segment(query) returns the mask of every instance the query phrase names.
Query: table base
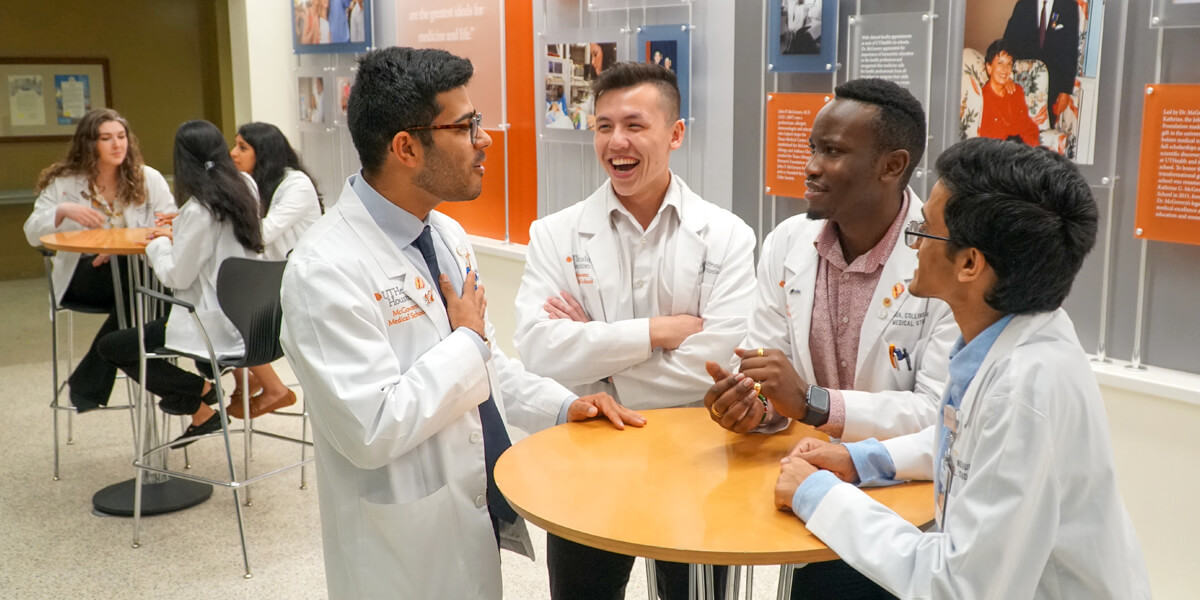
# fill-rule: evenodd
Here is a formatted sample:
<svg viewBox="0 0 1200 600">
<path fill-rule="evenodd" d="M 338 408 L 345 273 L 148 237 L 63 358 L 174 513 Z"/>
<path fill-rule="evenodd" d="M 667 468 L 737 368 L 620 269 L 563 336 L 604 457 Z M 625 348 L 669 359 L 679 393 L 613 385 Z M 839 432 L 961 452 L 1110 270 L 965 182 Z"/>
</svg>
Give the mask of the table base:
<svg viewBox="0 0 1200 600">
<path fill-rule="evenodd" d="M 212 486 L 208 484 L 173 478 L 169 478 L 165 481 L 158 483 L 144 481 L 142 491 L 141 514 L 144 516 L 169 513 L 186 509 L 206 501 L 212 494 Z M 135 480 L 131 479 L 108 486 L 93 495 L 93 505 L 96 511 L 115 516 L 133 516 L 135 484 Z"/>
</svg>

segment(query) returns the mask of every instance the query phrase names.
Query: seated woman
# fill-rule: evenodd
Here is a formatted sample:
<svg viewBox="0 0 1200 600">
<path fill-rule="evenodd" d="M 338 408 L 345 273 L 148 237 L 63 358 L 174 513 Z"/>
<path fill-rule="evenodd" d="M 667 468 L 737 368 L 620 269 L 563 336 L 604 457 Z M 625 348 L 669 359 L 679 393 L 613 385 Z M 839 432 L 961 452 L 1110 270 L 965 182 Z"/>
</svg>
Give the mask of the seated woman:
<svg viewBox="0 0 1200 600">
<path fill-rule="evenodd" d="M 271 260 L 284 260 L 303 234 L 324 212 L 317 189 L 288 140 L 276 126 L 267 123 L 253 122 L 240 127 L 230 155 L 237 169 L 254 177 L 259 192 L 262 218 L 262 233 L 266 257 Z M 296 403 L 296 395 L 284 385 L 269 364 L 249 368 L 250 418 L 254 418 Z M 235 374 L 236 387 L 230 400 L 229 414 L 237 418 L 244 418 L 242 400 L 242 375 L 239 369 Z"/>
<path fill-rule="evenodd" d="M 259 258 L 263 248 L 258 202 L 251 180 L 236 170 L 220 129 L 206 121 L 188 121 L 178 128 L 174 148 L 175 189 L 182 206 L 170 232 L 155 233 L 145 251 L 161 283 L 173 289 L 177 299 L 193 304 L 218 356 L 235 356 L 244 353 L 243 340 L 220 308 L 216 293 L 217 274 L 222 262 L 228 257 Z M 220 415 L 208 406 L 218 401 L 211 381 L 184 370 L 161 358 L 148 361 L 145 388 L 161 397 L 160 408 L 169 414 L 192 415 L 192 423 L 177 441 L 221 430 Z M 208 352 L 187 310 L 173 305 L 168 316 L 144 325 L 146 349 L 165 348 L 205 357 Z M 101 356 L 140 382 L 137 329 L 131 328 L 109 334 L 98 342 Z M 215 369 L 205 360 L 196 366 L 211 378 Z"/>
<path fill-rule="evenodd" d="M 1040 143 L 1038 126 L 1029 115 L 1023 87 L 1012 81 L 1013 57 L 1003 39 L 998 39 L 988 46 L 985 57 L 985 66 L 990 80 L 983 86 L 982 97 L 983 105 L 978 134 L 981 137 L 1022 142 L 1027 145 L 1037 147 Z"/>
<path fill-rule="evenodd" d="M 40 246 L 40 237 L 52 233 L 96 228 L 149 227 L 156 224 L 156 214 L 165 224 L 176 211 L 168 183 L 158 171 L 144 164 L 135 138 L 126 121 L 113 109 L 98 109 L 86 113 L 79 122 L 66 157 L 41 172 L 36 187 L 39 192 L 33 211 L 24 224 L 27 241 L 33 246 Z M 96 340 L 118 329 L 117 306 L 109 256 L 58 252 L 53 259 L 53 281 L 57 302 L 99 308 L 109 312 L 87 353 L 79 362 L 69 379 L 71 402 L 80 413 L 107 405 L 117 370 L 97 354 Z"/>
</svg>

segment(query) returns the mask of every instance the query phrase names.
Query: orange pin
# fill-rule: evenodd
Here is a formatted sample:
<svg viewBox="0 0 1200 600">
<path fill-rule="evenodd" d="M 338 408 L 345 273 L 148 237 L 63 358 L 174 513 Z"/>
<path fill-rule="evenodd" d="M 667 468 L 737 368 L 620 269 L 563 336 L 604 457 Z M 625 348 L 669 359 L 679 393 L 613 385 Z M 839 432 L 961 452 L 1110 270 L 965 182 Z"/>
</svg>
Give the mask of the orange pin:
<svg viewBox="0 0 1200 600">
<path fill-rule="evenodd" d="M 892 289 L 892 298 L 898 298 L 902 294 L 903 294 L 905 290 L 905 286 L 901 283 L 895 283 Z"/>
<path fill-rule="evenodd" d="M 417 277 L 415 281 L 415 287 L 419 290 L 424 288 L 425 284 L 422 278 L 421 277 Z"/>
<path fill-rule="evenodd" d="M 892 303 L 892 298 L 888 297 L 884 297 L 882 301 L 884 307 L 890 307 Z"/>
</svg>

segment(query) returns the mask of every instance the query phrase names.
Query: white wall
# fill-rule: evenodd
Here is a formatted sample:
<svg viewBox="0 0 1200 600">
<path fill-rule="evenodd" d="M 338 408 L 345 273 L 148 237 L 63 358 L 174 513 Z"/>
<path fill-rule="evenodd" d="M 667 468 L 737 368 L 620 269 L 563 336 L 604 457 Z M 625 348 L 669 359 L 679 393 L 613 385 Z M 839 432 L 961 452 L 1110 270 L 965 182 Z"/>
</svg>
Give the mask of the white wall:
<svg viewBox="0 0 1200 600">
<path fill-rule="evenodd" d="M 295 87 L 296 58 L 292 52 L 291 13 L 289 3 L 281 1 L 251 0 L 228 0 L 229 5 L 236 121 L 240 125 L 254 120 L 275 124 L 289 139 L 293 146 L 299 147 L 298 126 L 298 112 Z"/>
</svg>

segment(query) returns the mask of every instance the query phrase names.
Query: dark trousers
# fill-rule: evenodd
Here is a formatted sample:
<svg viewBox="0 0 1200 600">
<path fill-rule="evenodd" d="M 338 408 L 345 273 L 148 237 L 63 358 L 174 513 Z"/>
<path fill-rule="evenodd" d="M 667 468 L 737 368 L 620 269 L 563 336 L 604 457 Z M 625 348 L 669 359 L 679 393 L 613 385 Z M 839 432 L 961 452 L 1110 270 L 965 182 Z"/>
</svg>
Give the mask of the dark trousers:
<svg viewBox="0 0 1200 600">
<path fill-rule="evenodd" d="M 812 563 L 794 571 L 791 600 L 881 600 L 894 599 L 894 596 L 840 559 L 828 562 Z"/>
<path fill-rule="evenodd" d="M 203 390 L 204 378 L 180 368 L 165 359 L 149 359 L 147 365 L 146 390 L 176 405 L 194 405 L 198 410 Z M 132 327 L 107 334 L 98 343 L 98 350 L 103 359 L 119 368 L 130 377 L 141 382 L 139 370 L 139 353 L 136 328 Z M 163 347 L 165 343 L 165 333 L 167 318 L 163 317 L 145 324 L 144 329 L 145 348 L 149 352 Z M 214 373 L 208 361 L 197 361 L 195 366 L 210 378 Z"/>
<path fill-rule="evenodd" d="M 78 406 L 106 405 L 111 394 L 117 367 L 101 358 L 98 352 L 98 343 L 102 337 L 119 329 L 119 323 L 111 264 L 105 264 L 96 267 L 92 265 L 93 255 L 81 256 L 60 304 L 65 307 L 108 312 L 108 316 L 96 334 L 87 352 L 81 359 L 68 379 L 72 401 Z M 128 263 L 127 258 L 114 256 L 110 259 L 119 263 L 121 291 L 127 311 L 130 305 L 127 275 Z"/>
<path fill-rule="evenodd" d="M 636 557 L 609 552 L 573 542 L 551 534 L 547 534 L 547 561 L 549 573 L 551 597 L 555 600 L 621 600 L 625 598 L 625 590 Z M 664 561 L 656 561 L 658 596 L 664 600 L 686 600 L 688 596 L 689 565 Z M 714 569 L 714 588 L 718 599 L 723 599 L 727 567 L 717 565 Z"/>
</svg>

